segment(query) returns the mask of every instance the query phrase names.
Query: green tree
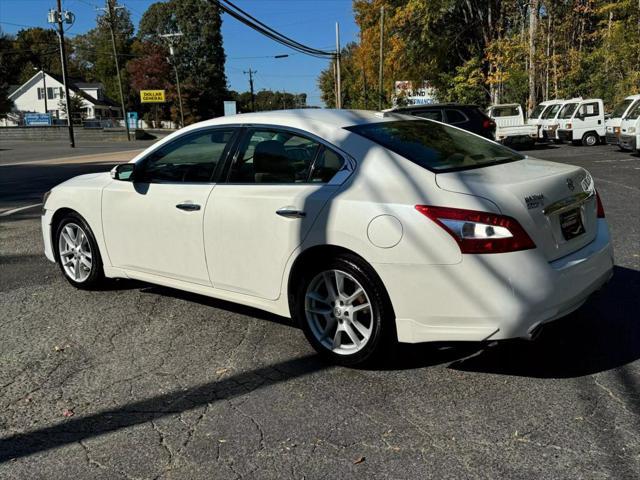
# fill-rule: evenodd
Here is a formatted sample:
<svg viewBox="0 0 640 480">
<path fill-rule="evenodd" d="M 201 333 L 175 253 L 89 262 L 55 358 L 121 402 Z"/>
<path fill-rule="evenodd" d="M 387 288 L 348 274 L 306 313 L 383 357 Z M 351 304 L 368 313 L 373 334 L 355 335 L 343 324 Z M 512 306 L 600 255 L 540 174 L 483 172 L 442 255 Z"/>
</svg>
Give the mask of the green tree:
<svg viewBox="0 0 640 480">
<path fill-rule="evenodd" d="M 8 112 L 12 110 L 13 106 L 13 102 L 8 99 L 9 89 L 11 82 L 15 81 L 18 75 L 18 71 L 14 68 L 15 64 L 13 61 L 11 48 L 14 40 L 9 36 L 0 31 L 0 118 L 4 118 Z"/>
<path fill-rule="evenodd" d="M 160 44 L 165 42 L 159 35 L 169 33 L 181 32 L 182 36 L 174 44 L 175 61 L 180 76 L 185 114 L 185 121 L 189 123 L 221 115 L 223 111 L 223 101 L 228 98 L 227 83 L 224 67 L 225 59 L 221 30 L 221 17 L 219 9 L 215 3 L 198 0 L 171 0 L 165 3 L 152 4 L 143 16 L 140 23 L 139 34 L 143 40 Z"/>
<path fill-rule="evenodd" d="M 97 26 L 83 35 L 76 36 L 73 41 L 73 52 L 72 59 L 78 71 L 83 72 L 86 80 L 104 83 L 106 95 L 112 99 L 119 99 L 119 92 L 114 55 L 109 23 L 110 19 L 107 13 L 102 13 L 97 16 Z M 114 9 L 113 25 L 116 45 L 122 78 L 123 90 L 126 103 L 131 103 L 129 80 L 127 73 L 126 64 L 131 58 L 131 49 L 134 29 L 128 9 L 124 8 Z"/>
</svg>

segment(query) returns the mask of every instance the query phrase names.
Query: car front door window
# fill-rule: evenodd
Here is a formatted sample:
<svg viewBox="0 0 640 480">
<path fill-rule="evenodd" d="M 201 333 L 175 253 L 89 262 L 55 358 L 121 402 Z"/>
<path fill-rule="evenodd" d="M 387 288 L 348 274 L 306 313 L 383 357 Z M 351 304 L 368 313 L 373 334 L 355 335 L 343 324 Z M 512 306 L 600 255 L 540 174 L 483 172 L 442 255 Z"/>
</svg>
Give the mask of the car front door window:
<svg viewBox="0 0 640 480">
<path fill-rule="evenodd" d="M 144 183 L 171 183 L 175 182 L 196 183 L 203 183 L 212 182 L 216 168 L 224 158 L 231 145 L 235 129 L 208 129 L 188 134 L 152 152 L 143 162 L 140 173 L 136 181 Z"/>
</svg>

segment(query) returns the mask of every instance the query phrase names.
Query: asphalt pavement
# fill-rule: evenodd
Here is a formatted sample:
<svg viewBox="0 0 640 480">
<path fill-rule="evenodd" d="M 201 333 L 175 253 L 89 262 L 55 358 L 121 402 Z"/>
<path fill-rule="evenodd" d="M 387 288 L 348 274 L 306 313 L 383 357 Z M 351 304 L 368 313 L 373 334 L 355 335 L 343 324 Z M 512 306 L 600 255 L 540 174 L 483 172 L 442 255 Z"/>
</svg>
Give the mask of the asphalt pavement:
<svg viewBox="0 0 640 480">
<path fill-rule="evenodd" d="M 541 158 L 584 166 L 593 174 L 610 223 L 616 255 L 616 271 L 610 285 L 573 314 L 548 326 L 536 342 L 510 341 L 490 344 L 456 343 L 403 346 L 378 369 L 359 370 L 331 366 L 318 359 L 302 333 L 286 319 L 222 301 L 137 282 L 115 281 L 100 291 L 76 291 L 44 257 L 36 208 L 0 218 L 0 479 L 72 478 L 93 479 L 376 478 L 640 479 L 640 157 L 605 147 L 546 146 L 526 153 Z M 109 163 L 0 165 L 0 209 L 27 205 L 57 181 L 86 169 L 109 169 Z"/>
</svg>

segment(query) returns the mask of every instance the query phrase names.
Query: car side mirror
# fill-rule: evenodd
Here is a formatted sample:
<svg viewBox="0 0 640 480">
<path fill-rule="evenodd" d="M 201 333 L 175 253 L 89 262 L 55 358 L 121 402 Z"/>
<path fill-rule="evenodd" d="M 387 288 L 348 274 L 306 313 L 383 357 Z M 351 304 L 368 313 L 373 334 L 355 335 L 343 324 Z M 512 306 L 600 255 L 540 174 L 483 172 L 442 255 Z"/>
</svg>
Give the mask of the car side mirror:
<svg viewBox="0 0 640 480">
<path fill-rule="evenodd" d="M 110 172 L 112 178 L 116 180 L 125 181 L 134 181 L 135 163 L 125 163 L 116 165 Z"/>
</svg>

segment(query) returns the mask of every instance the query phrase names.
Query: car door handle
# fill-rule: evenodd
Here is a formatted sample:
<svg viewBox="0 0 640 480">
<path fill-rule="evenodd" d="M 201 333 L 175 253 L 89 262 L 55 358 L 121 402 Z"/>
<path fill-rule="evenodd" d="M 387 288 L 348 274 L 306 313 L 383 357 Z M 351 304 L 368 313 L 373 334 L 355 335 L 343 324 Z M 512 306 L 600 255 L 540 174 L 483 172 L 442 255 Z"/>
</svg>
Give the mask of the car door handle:
<svg viewBox="0 0 640 480">
<path fill-rule="evenodd" d="M 285 207 L 277 210 L 276 213 L 277 214 L 284 217 L 289 218 L 303 218 L 306 216 L 306 212 L 289 208 Z"/>
<path fill-rule="evenodd" d="M 176 205 L 176 208 L 187 211 L 196 211 L 200 210 L 201 206 L 197 204 L 189 203 L 181 203 Z"/>
</svg>

